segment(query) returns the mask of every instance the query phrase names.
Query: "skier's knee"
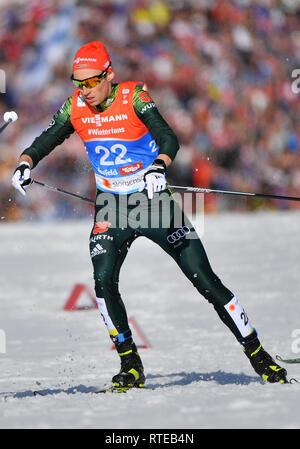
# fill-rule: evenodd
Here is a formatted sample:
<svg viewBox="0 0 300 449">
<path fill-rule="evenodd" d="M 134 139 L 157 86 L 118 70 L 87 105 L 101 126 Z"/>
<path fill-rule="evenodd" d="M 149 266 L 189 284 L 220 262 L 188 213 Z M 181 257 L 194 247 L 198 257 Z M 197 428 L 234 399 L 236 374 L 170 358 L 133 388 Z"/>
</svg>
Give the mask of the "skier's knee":
<svg viewBox="0 0 300 449">
<path fill-rule="evenodd" d="M 97 297 L 101 297 L 105 296 L 105 293 L 108 292 L 113 293 L 119 284 L 113 281 L 113 277 L 112 273 L 110 269 L 104 269 L 102 270 L 94 273 L 95 290 Z"/>
<path fill-rule="evenodd" d="M 203 295 L 205 299 L 215 307 L 225 306 L 234 296 L 234 294 L 224 286 L 218 277 L 216 276 L 212 281 L 203 283 L 200 288 L 198 287 L 199 292 Z"/>
</svg>

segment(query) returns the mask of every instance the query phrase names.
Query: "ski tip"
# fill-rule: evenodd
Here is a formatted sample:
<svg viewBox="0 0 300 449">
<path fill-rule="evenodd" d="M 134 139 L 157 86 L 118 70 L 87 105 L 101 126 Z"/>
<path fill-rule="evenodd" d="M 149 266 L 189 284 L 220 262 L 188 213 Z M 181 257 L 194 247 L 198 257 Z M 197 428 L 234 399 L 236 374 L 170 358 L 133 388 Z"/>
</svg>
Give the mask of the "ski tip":
<svg viewBox="0 0 300 449">
<path fill-rule="evenodd" d="M 299 383 L 299 382 L 296 378 L 292 378 L 288 380 L 289 385 L 290 384 Z"/>
<path fill-rule="evenodd" d="M 40 391 L 36 391 L 38 390 L 34 391 L 33 390 L 33 395 L 36 396 L 46 396 L 46 395 L 44 392 Z"/>
<path fill-rule="evenodd" d="M 284 359 L 278 355 L 276 355 L 276 359 L 282 362 L 290 364 L 296 364 L 300 363 L 300 358 Z"/>
</svg>

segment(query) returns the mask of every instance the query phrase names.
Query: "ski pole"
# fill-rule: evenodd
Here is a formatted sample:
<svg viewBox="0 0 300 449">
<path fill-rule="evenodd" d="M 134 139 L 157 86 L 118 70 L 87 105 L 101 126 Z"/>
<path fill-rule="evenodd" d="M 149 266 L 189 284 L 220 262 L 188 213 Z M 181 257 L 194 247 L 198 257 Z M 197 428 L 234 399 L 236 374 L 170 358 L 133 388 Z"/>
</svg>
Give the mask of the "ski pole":
<svg viewBox="0 0 300 449">
<path fill-rule="evenodd" d="M 30 184 L 32 184 L 34 183 L 47 189 L 56 192 L 65 194 L 82 200 L 90 203 L 94 203 L 94 200 L 91 199 L 77 194 L 72 192 L 67 191 L 63 189 L 57 187 L 51 186 L 45 183 L 32 179 L 31 180 Z"/>
<path fill-rule="evenodd" d="M 258 197 L 270 199 L 275 199 L 293 201 L 300 201 L 300 197 L 284 196 L 280 195 L 268 194 L 259 193 L 241 192 L 237 191 L 219 190 L 210 189 L 206 188 L 188 187 L 182 186 L 168 185 L 169 188 L 178 189 L 184 190 L 192 192 L 206 193 L 209 194 L 209 193 L 224 194 L 236 195 L 252 197 Z"/>
<path fill-rule="evenodd" d="M 3 124 L 0 129 L 0 133 L 2 133 L 7 126 L 12 122 L 16 121 L 18 118 L 18 116 L 16 112 L 14 111 L 10 111 L 12 112 L 5 112 L 3 116 L 3 118 L 6 123 Z"/>
<path fill-rule="evenodd" d="M 182 186 L 168 185 L 168 188 L 172 188 L 175 189 L 188 191 L 193 192 L 206 193 L 227 194 L 244 196 L 253 197 L 260 197 L 270 199 L 275 199 L 293 201 L 300 201 L 300 197 L 285 196 L 279 195 L 267 194 L 259 193 L 241 192 L 235 191 L 219 190 L 204 188 Z M 91 199 L 57 187 L 51 186 L 45 183 L 32 179 L 31 180 L 30 184 L 34 183 L 50 190 L 72 196 L 90 203 L 94 203 L 94 200 Z"/>
</svg>

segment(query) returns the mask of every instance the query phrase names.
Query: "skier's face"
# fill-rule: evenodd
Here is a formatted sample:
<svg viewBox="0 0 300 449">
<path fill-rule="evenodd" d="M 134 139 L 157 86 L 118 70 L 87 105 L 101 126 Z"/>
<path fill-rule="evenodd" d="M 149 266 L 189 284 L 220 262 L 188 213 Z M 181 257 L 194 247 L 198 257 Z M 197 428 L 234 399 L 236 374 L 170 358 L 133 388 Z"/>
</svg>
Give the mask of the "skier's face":
<svg viewBox="0 0 300 449">
<path fill-rule="evenodd" d="M 101 71 L 94 69 L 81 69 L 74 71 L 73 76 L 74 80 L 80 81 L 87 80 L 87 86 L 83 85 L 79 87 L 87 103 L 93 106 L 96 106 L 103 102 L 109 95 L 111 90 L 111 82 L 114 77 L 114 72 L 108 72 L 104 74 L 105 76 L 94 80 L 93 77 L 97 77 L 101 76 Z M 90 87 L 96 80 L 97 84 L 93 87 Z M 90 81 L 86 79 L 90 79 Z"/>
</svg>

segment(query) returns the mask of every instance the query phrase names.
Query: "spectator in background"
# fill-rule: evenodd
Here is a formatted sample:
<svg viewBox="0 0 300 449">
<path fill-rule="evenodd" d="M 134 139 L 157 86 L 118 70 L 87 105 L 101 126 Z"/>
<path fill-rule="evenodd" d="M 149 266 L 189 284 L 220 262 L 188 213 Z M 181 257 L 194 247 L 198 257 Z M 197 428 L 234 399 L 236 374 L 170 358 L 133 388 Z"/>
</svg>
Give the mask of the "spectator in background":
<svg viewBox="0 0 300 449">
<path fill-rule="evenodd" d="M 199 1 L 185 0 L 85 1 L 34 0 L 30 2 L 10 1 L 0 7 L 0 66 L 7 76 L 6 94 L 1 94 L 0 113 L 15 108 L 20 118 L 1 135 L 0 199 L 2 220 L 39 219 L 48 211 L 47 219 L 86 217 L 90 207 L 76 200 L 60 197 L 54 205 L 53 193 L 35 187 L 33 202 L 28 194 L 28 203 L 24 209 L 10 190 L 10 177 L 18 155 L 38 133 L 48 126 L 45 118 L 54 113 L 68 93 L 69 85 L 66 80 L 70 72 L 75 49 L 88 41 L 99 40 L 106 44 L 115 62 L 115 70 L 123 76 L 116 81 L 127 79 L 143 79 L 151 85 L 151 93 L 163 114 L 178 136 L 183 146 L 170 174 L 176 183 L 223 189 L 252 191 L 299 196 L 300 170 L 299 128 L 297 118 L 299 111 L 298 95 L 291 91 L 291 72 L 300 65 L 299 5 L 285 0 L 254 1 L 242 0 L 221 0 Z M 37 176 L 49 183 L 80 192 L 86 196 L 93 195 L 85 176 L 78 177 L 78 173 L 89 170 L 88 162 L 75 136 L 64 143 L 59 155 L 62 165 L 68 172 L 68 186 L 64 185 L 58 174 L 49 178 L 52 156 L 39 170 Z M 217 212 L 221 210 L 251 210 L 259 208 L 299 208 L 299 204 L 293 202 L 253 200 L 206 195 L 206 212 Z"/>
</svg>

